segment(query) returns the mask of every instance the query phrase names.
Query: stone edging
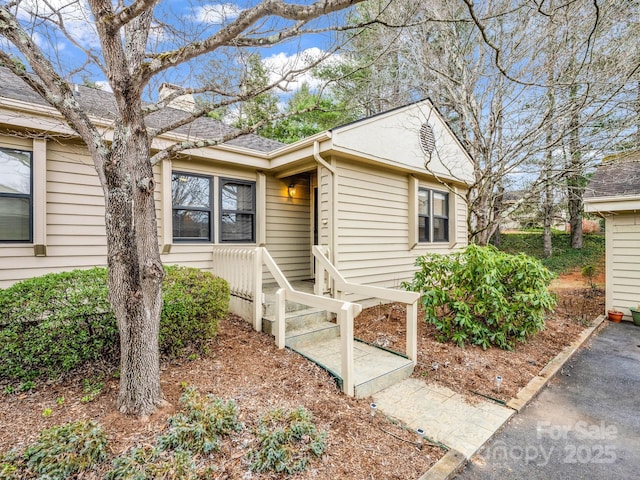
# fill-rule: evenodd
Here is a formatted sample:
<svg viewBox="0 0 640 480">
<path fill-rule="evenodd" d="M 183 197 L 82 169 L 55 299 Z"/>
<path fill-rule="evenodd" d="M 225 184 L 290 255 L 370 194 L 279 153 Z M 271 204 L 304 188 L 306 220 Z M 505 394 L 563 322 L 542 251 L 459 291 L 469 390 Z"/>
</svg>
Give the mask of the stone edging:
<svg viewBox="0 0 640 480">
<path fill-rule="evenodd" d="M 516 396 L 507 402 L 506 406 L 519 412 L 536 396 L 547 383 L 563 366 L 580 347 L 586 342 L 605 319 L 604 314 L 596 318 L 591 326 L 584 330 L 576 340 L 566 347 L 543 368 L 536 377 L 530 380 L 530 382 L 516 394 Z"/>
<path fill-rule="evenodd" d="M 463 454 L 450 448 L 447 453 L 417 480 L 450 480 L 463 468 L 467 460 Z"/>
</svg>

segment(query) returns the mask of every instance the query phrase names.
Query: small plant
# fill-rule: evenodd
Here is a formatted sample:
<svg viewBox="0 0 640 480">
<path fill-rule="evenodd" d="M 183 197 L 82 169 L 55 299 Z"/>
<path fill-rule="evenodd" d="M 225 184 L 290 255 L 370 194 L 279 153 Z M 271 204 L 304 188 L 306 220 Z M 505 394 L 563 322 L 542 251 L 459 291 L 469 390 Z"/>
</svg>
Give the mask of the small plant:
<svg viewBox="0 0 640 480">
<path fill-rule="evenodd" d="M 6 394 L 11 394 L 15 393 L 16 390 L 14 386 L 8 385 L 6 385 L 3 390 L 3 393 Z"/>
<path fill-rule="evenodd" d="M 35 387 L 35 382 L 31 381 L 27 381 L 27 382 L 22 383 L 19 388 L 19 389 L 21 392 L 25 392 L 33 390 Z"/>
<path fill-rule="evenodd" d="M 90 469 L 95 465 L 106 459 L 107 442 L 105 433 L 100 425 L 94 422 L 80 421 L 54 427 L 42 431 L 38 440 L 26 448 L 23 457 L 29 470 L 41 478 L 54 479 L 64 479 L 75 476 L 79 473 Z"/>
<path fill-rule="evenodd" d="M 592 291 L 597 289 L 597 285 L 595 282 L 595 278 L 597 274 L 597 268 L 592 264 L 586 264 L 581 270 L 581 274 L 583 278 L 585 278 L 588 284 Z"/>
<path fill-rule="evenodd" d="M 22 476 L 21 472 L 24 468 L 24 461 L 16 449 L 13 449 L 1 455 L 0 456 L 0 479 L 5 480 L 19 480 Z"/>
<path fill-rule="evenodd" d="M 292 474 L 306 469 L 310 460 L 313 456 L 318 457 L 326 450 L 326 433 L 317 431 L 310 412 L 302 407 L 296 409 L 291 411 L 280 409 L 271 410 L 260 418 L 257 431 L 258 447 L 249 453 L 252 470 L 259 472 L 273 471 L 271 472 Z"/>
<path fill-rule="evenodd" d="M 555 297 L 547 290 L 553 276 L 538 260 L 523 254 L 511 255 L 498 251 L 494 246 L 482 247 L 470 245 L 462 252 L 447 255 L 431 254 L 416 258 L 416 266 L 420 267 L 411 282 L 403 282 L 403 288 L 422 293 L 422 302 L 425 309 L 425 321 L 434 324 L 440 333 L 440 340 L 453 342 L 461 346 L 467 343 L 476 344 L 485 349 L 493 345 L 510 350 L 517 341 L 523 341 L 544 327 L 544 315 L 556 306 Z"/>
<path fill-rule="evenodd" d="M 56 398 L 56 404 L 59 405 L 63 405 L 65 401 L 65 397 L 63 396 L 61 396 Z"/>
<path fill-rule="evenodd" d="M 42 416 L 46 418 L 52 415 L 53 411 L 51 408 L 45 408 L 42 413 Z"/>
<path fill-rule="evenodd" d="M 243 425 L 238 422 L 236 403 L 232 400 L 227 401 L 208 395 L 203 398 L 194 387 L 186 388 L 179 401 L 185 405 L 185 411 L 169 418 L 168 423 L 170 428 L 168 433 L 158 438 L 158 445 L 161 450 L 169 449 L 208 454 L 219 449 L 220 444 L 219 437 L 242 429 Z"/>
<path fill-rule="evenodd" d="M 160 479 L 169 480 L 192 480 L 204 478 L 213 478 L 213 469 L 197 467 L 193 458 L 189 452 L 181 451 L 169 452 L 160 450 L 156 448 L 133 448 L 128 454 L 117 457 L 113 462 L 113 468 L 104 475 L 105 480 L 119 480 L 123 479 L 148 480 Z"/>
<path fill-rule="evenodd" d="M 80 398 L 82 403 L 88 403 L 94 400 L 102 391 L 104 387 L 104 383 L 99 379 L 102 377 L 93 377 L 88 379 L 83 379 L 83 391 L 84 395 Z"/>
</svg>

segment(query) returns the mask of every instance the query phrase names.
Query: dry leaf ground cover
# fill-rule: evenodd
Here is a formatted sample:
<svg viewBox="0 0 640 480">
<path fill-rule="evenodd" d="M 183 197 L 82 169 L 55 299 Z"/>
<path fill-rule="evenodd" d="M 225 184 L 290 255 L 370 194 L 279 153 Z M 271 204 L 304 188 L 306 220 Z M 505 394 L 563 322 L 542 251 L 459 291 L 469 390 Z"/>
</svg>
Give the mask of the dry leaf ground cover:
<svg viewBox="0 0 640 480">
<path fill-rule="evenodd" d="M 146 422 L 123 416 L 114 410 L 118 384 L 115 378 L 92 378 L 91 385 L 104 384 L 92 401 L 85 381 L 80 377 L 19 394 L 4 394 L 0 399 L 0 453 L 16 446 L 20 448 L 35 440 L 42 429 L 80 419 L 94 419 L 106 427 L 112 456 L 123 453 L 132 446 L 152 445 L 157 435 L 165 431 L 167 419 L 180 405 L 178 400 L 186 385 L 195 386 L 201 392 L 236 401 L 240 420 L 247 428 L 224 439 L 222 450 L 210 459 L 216 465 L 219 479 L 253 479 L 280 478 L 274 475 L 249 473 L 249 463 L 246 457 L 255 440 L 253 429 L 261 415 L 274 408 L 293 409 L 301 405 L 311 411 L 318 429 L 328 432 L 326 453 L 317 461 L 312 463 L 308 471 L 295 477 L 302 479 L 416 479 L 445 453 L 439 448 L 426 445 L 420 450 L 415 445 L 416 435 L 382 416 L 370 417 L 369 399 L 358 400 L 346 397 L 337 389 L 333 380 L 321 369 L 290 350 L 276 350 L 272 337 L 254 332 L 248 323 L 237 317 L 232 316 L 222 321 L 220 332 L 211 346 L 211 355 L 207 358 L 164 365 L 162 375 L 163 392 L 172 406 L 155 413 Z"/>
<path fill-rule="evenodd" d="M 211 457 L 220 479 L 251 478 L 278 478 L 274 475 L 250 473 L 246 454 L 255 442 L 254 429 L 260 415 L 273 408 L 294 408 L 301 405 L 311 411 L 318 428 L 328 432 L 326 453 L 312 464 L 306 473 L 295 476 L 302 479 L 416 479 L 445 453 L 439 448 L 426 445 L 421 451 L 416 447 L 414 434 L 379 414 L 372 420 L 369 414 L 369 399 L 355 400 L 341 394 L 330 377 L 321 369 L 289 350 L 276 350 L 271 337 L 256 332 L 242 319 L 232 316 L 222 322 L 219 335 L 211 345 L 211 356 L 162 366 L 162 386 L 170 406 L 158 412 L 145 421 L 123 416 L 115 411 L 118 380 L 109 376 L 96 377 L 88 373 L 40 387 L 31 392 L 4 394 L 0 397 L 0 452 L 16 447 L 20 448 L 35 440 L 42 429 L 80 419 L 94 419 L 106 427 L 113 457 L 136 445 L 152 445 L 157 435 L 165 431 L 167 418 L 180 408 L 178 400 L 186 385 L 194 386 L 201 392 L 236 401 L 245 430 L 227 437 L 220 452 Z M 510 399 L 554 356 L 583 330 L 588 322 L 603 312 L 604 295 L 601 290 L 585 288 L 582 281 L 566 279 L 565 288 L 557 288 L 559 303 L 556 313 L 549 317 L 546 329 L 526 344 L 518 345 L 514 352 L 473 347 L 460 348 L 435 341 L 433 327 L 419 321 L 419 360 L 414 376 L 428 382 L 436 382 L 468 395 L 471 402 L 479 394 L 502 400 Z M 397 306 L 380 306 L 365 310 L 356 323 L 356 336 L 392 349 L 404 350 L 404 312 Z M 495 375 L 503 376 L 500 390 L 495 389 Z"/>
</svg>

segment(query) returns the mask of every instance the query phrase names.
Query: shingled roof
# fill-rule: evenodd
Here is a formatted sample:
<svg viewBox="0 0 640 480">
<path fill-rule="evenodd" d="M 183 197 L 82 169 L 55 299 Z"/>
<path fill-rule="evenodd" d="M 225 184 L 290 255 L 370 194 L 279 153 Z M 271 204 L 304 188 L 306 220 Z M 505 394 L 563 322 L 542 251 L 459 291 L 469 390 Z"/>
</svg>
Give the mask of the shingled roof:
<svg viewBox="0 0 640 480">
<path fill-rule="evenodd" d="M 640 195 L 640 151 L 637 151 L 605 158 L 602 163 L 598 166 L 595 173 L 585 191 L 584 198 L 601 197 L 628 196 L 635 196 Z"/>
<path fill-rule="evenodd" d="M 77 85 L 77 96 L 78 100 L 87 113 L 108 120 L 116 119 L 117 111 L 115 100 L 112 94 L 98 89 Z M 47 102 L 18 77 L 5 67 L 0 67 L 0 96 L 40 105 L 48 105 Z M 200 139 L 216 139 L 239 131 L 223 123 L 203 116 L 184 126 L 177 128 L 173 132 Z M 261 152 L 270 152 L 283 146 L 284 144 L 253 134 L 246 134 L 224 143 L 230 145 L 242 147 Z M 187 116 L 188 112 L 168 107 L 148 116 L 146 120 L 147 126 L 151 128 L 160 128 Z"/>
</svg>

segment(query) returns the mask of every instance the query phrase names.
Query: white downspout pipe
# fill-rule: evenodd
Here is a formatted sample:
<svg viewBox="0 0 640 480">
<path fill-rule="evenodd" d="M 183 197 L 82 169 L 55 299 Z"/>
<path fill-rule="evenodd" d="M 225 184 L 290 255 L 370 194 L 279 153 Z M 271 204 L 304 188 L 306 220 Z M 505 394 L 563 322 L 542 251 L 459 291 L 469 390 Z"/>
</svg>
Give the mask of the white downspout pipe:
<svg viewBox="0 0 640 480">
<path fill-rule="evenodd" d="M 337 209 L 336 194 L 337 184 L 336 171 L 335 167 L 329 164 L 325 159 L 321 157 L 319 149 L 319 142 L 316 140 L 313 145 L 313 156 L 317 163 L 325 168 L 330 172 L 332 180 L 332 184 L 330 200 L 331 205 L 330 212 L 331 217 L 329 222 L 330 228 L 330 240 L 329 244 L 330 252 L 329 259 L 335 266 L 336 258 L 336 254 L 335 249 L 336 241 L 335 220 L 337 216 Z M 333 286 L 329 287 L 334 291 L 333 290 Z"/>
</svg>

